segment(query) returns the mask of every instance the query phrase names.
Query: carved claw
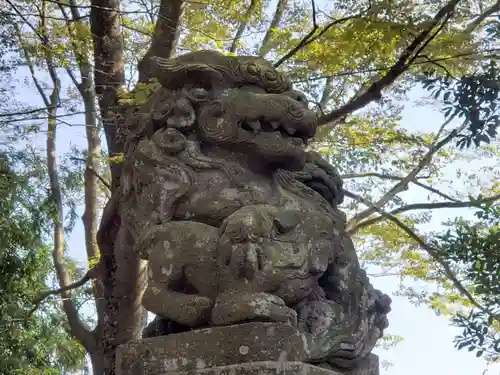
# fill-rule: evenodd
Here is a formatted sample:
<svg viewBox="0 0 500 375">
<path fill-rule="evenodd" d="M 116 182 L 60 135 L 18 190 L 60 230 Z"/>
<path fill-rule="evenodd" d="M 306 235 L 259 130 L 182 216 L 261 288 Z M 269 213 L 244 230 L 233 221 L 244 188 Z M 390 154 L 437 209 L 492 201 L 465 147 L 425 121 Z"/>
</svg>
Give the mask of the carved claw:
<svg viewBox="0 0 500 375">
<path fill-rule="evenodd" d="M 265 293 L 227 293 L 218 298 L 212 311 L 212 323 L 216 325 L 228 325 L 244 321 L 267 321 L 278 322 L 297 326 L 297 315 L 294 310 L 286 306 L 283 300 L 276 296 Z"/>
<path fill-rule="evenodd" d="M 205 323 L 208 321 L 213 301 L 206 297 L 198 295 L 189 295 L 176 292 L 164 288 L 150 280 L 148 286 L 145 291 L 142 302 L 144 307 L 149 311 L 154 313 L 158 316 L 172 320 L 182 325 L 189 327 L 196 327 Z"/>
</svg>

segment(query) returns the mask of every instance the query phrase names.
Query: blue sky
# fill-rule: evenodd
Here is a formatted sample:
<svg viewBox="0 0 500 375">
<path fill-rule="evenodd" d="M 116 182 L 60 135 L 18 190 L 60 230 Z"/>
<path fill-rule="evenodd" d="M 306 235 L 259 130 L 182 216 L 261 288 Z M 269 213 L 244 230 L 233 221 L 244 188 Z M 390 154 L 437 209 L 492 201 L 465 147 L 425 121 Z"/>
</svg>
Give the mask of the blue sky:
<svg viewBox="0 0 500 375">
<path fill-rule="evenodd" d="M 382 359 L 391 362 L 392 366 L 386 370 L 380 370 L 383 375 L 481 375 L 487 366 L 484 360 L 476 358 L 474 354 L 466 351 L 457 351 L 453 346 L 453 338 L 458 333 L 457 329 L 449 326 L 445 318 L 437 316 L 431 311 L 425 307 L 417 307 L 409 303 L 405 298 L 392 296 L 393 300 L 393 310 L 389 316 L 390 322 L 389 333 L 403 337 L 404 341 L 389 350 L 376 350 Z M 437 129 L 442 121 L 442 116 L 432 106 L 416 107 L 414 102 L 426 93 L 420 90 L 414 90 L 410 96 L 411 100 L 407 104 L 403 114 L 402 126 L 412 130 L 431 131 Z M 86 143 L 83 117 L 79 116 L 73 119 L 73 127 L 63 125 L 58 128 L 57 153 L 61 155 L 69 151 L 72 145 L 84 147 Z M 82 225 L 79 221 L 74 232 L 68 240 L 69 254 L 86 265 L 83 231 Z M 16 96 L 19 101 L 32 105 L 42 107 L 43 103 L 31 83 L 28 85 L 19 86 Z M 397 290 L 398 280 L 394 277 L 384 277 L 382 278 L 372 278 L 373 285 L 389 294 Z M 435 226 L 450 217 L 462 214 L 464 210 L 450 210 L 437 212 L 431 225 Z M 407 193 L 416 201 L 425 201 L 425 194 L 416 190 L 410 189 Z M 486 375 L 500 375 L 500 364 L 488 368 Z M 39 147 L 44 147 L 44 136 L 40 135 L 34 143 Z M 20 82 L 27 78 L 26 71 L 22 69 L 18 76 Z M 69 85 L 68 77 L 63 77 L 63 85 Z M 41 74 L 39 78 L 45 78 L 45 74 Z"/>
</svg>

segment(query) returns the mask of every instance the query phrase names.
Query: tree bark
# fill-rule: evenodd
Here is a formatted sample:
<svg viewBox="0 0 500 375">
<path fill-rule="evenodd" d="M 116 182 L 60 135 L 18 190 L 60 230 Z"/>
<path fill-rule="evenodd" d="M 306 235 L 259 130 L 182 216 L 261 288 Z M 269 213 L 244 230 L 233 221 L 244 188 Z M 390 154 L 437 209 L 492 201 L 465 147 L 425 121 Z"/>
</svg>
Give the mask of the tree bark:
<svg viewBox="0 0 500 375">
<path fill-rule="evenodd" d="M 97 242 L 98 204 L 99 187 L 98 180 L 100 171 L 101 143 L 99 135 L 99 123 L 97 115 L 97 101 L 93 76 L 89 57 L 86 52 L 89 46 L 85 45 L 85 40 L 80 40 L 78 35 L 73 25 L 79 23 L 85 26 L 75 0 L 70 0 L 71 20 L 64 6 L 59 2 L 59 7 L 65 19 L 70 39 L 71 46 L 78 65 L 81 81 L 78 81 L 70 68 L 66 70 L 79 92 L 84 104 L 85 112 L 85 127 L 87 142 L 87 151 L 86 166 L 84 174 L 84 204 L 85 210 L 82 218 L 85 236 L 87 257 L 90 269 L 99 257 L 100 253 Z M 92 281 L 94 299 L 98 316 L 102 316 L 104 312 L 104 306 L 102 284 L 98 279 Z"/>
<path fill-rule="evenodd" d="M 243 35 L 244 32 L 249 22 L 252 15 L 255 11 L 257 7 L 258 3 L 257 0 L 251 0 L 250 6 L 246 10 L 242 20 L 239 25 L 236 33 L 230 48 L 229 52 L 234 53 L 235 53 L 238 46 L 238 43 Z"/>
<path fill-rule="evenodd" d="M 92 374 L 95 375 L 99 375 L 104 373 L 104 357 L 101 352 L 102 351 L 96 350 L 88 353 L 90 357 L 91 361 L 92 369 Z"/>
<path fill-rule="evenodd" d="M 382 97 L 382 91 L 391 85 L 405 72 L 406 72 L 422 50 L 437 34 L 439 30 L 432 35 L 432 32 L 438 24 L 445 24 L 455 9 L 460 0 L 450 0 L 447 4 L 440 9 L 422 32 L 416 36 L 412 42 L 401 54 L 395 64 L 391 66 L 387 73 L 379 79 L 372 83 L 360 94 L 359 93 L 345 105 L 331 112 L 320 117 L 318 121 L 320 125 L 334 125 L 350 114 L 366 106 L 372 102 L 378 100 Z"/>
<path fill-rule="evenodd" d="M 33 62 L 28 51 L 24 46 L 21 34 L 20 28 L 16 26 L 16 31 L 25 56 L 26 62 L 34 84 L 43 101 L 46 108 L 48 117 L 47 126 L 46 150 L 50 197 L 54 206 L 53 229 L 53 237 L 54 241 L 52 255 L 58 281 L 61 287 L 61 293 L 63 308 L 67 317 L 71 332 L 87 351 L 93 350 L 95 346 L 94 337 L 81 320 L 76 307 L 72 299 L 71 290 L 69 286 L 73 284 L 65 259 L 65 242 L 64 221 L 62 192 L 57 169 L 56 139 L 57 133 L 57 110 L 60 100 L 61 82 L 56 70 L 49 39 L 49 33 L 47 25 L 47 3 L 43 0 L 40 10 L 40 23 L 37 29 L 27 21 L 22 14 L 20 16 L 27 25 L 35 31 L 43 49 L 43 55 L 53 87 L 50 96 L 46 94 L 36 75 Z"/>
<path fill-rule="evenodd" d="M 281 21 L 289 2 L 289 0 L 278 0 L 274 14 L 271 22 L 267 30 L 262 42 L 261 46 L 259 50 L 259 56 L 264 57 L 270 50 L 272 46 L 272 39 L 276 29 Z"/>
<path fill-rule="evenodd" d="M 120 0 L 91 0 L 90 21 L 94 47 L 94 62 L 95 88 L 98 99 L 103 125 L 105 132 L 109 156 L 113 158 L 120 155 L 123 151 L 123 141 L 118 135 L 118 124 L 123 121 L 118 100 L 118 89 L 125 85 L 124 60 L 124 46 L 120 26 Z M 110 165 L 113 190 L 118 187 L 121 174 L 121 164 L 113 161 Z"/>
<path fill-rule="evenodd" d="M 169 58 L 175 51 L 175 47 L 179 37 L 184 4 L 184 0 L 161 0 L 159 11 L 154 33 L 150 47 L 145 55 L 138 64 L 139 78 L 139 83 L 143 83 L 147 82 L 152 78 L 151 63 L 151 57 L 156 56 L 165 58 Z"/>
</svg>

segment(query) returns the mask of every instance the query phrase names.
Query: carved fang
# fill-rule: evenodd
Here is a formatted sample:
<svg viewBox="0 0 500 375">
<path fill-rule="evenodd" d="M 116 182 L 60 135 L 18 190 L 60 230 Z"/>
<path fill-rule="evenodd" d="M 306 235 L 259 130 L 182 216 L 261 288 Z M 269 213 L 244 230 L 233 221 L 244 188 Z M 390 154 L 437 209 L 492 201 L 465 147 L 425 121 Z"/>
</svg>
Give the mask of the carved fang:
<svg viewBox="0 0 500 375">
<path fill-rule="evenodd" d="M 255 132 L 257 132 L 261 131 L 262 127 L 261 128 L 261 123 L 258 121 L 251 121 L 246 123 L 250 126 Z"/>
</svg>

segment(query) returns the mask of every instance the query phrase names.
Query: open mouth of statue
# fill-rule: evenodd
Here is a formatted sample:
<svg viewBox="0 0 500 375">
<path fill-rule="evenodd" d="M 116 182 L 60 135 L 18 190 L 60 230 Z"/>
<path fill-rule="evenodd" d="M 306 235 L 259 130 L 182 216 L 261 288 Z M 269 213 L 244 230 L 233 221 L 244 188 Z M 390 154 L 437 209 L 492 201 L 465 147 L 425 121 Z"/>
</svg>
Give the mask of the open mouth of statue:
<svg viewBox="0 0 500 375">
<path fill-rule="evenodd" d="M 244 130 L 254 134 L 256 136 L 263 133 L 273 133 L 288 142 L 297 147 L 302 147 L 308 143 L 309 137 L 291 126 L 286 125 L 276 121 L 259 120 L 251 121 L 246 120 L 239 123 L 239 126 Z"/>
</svg>

